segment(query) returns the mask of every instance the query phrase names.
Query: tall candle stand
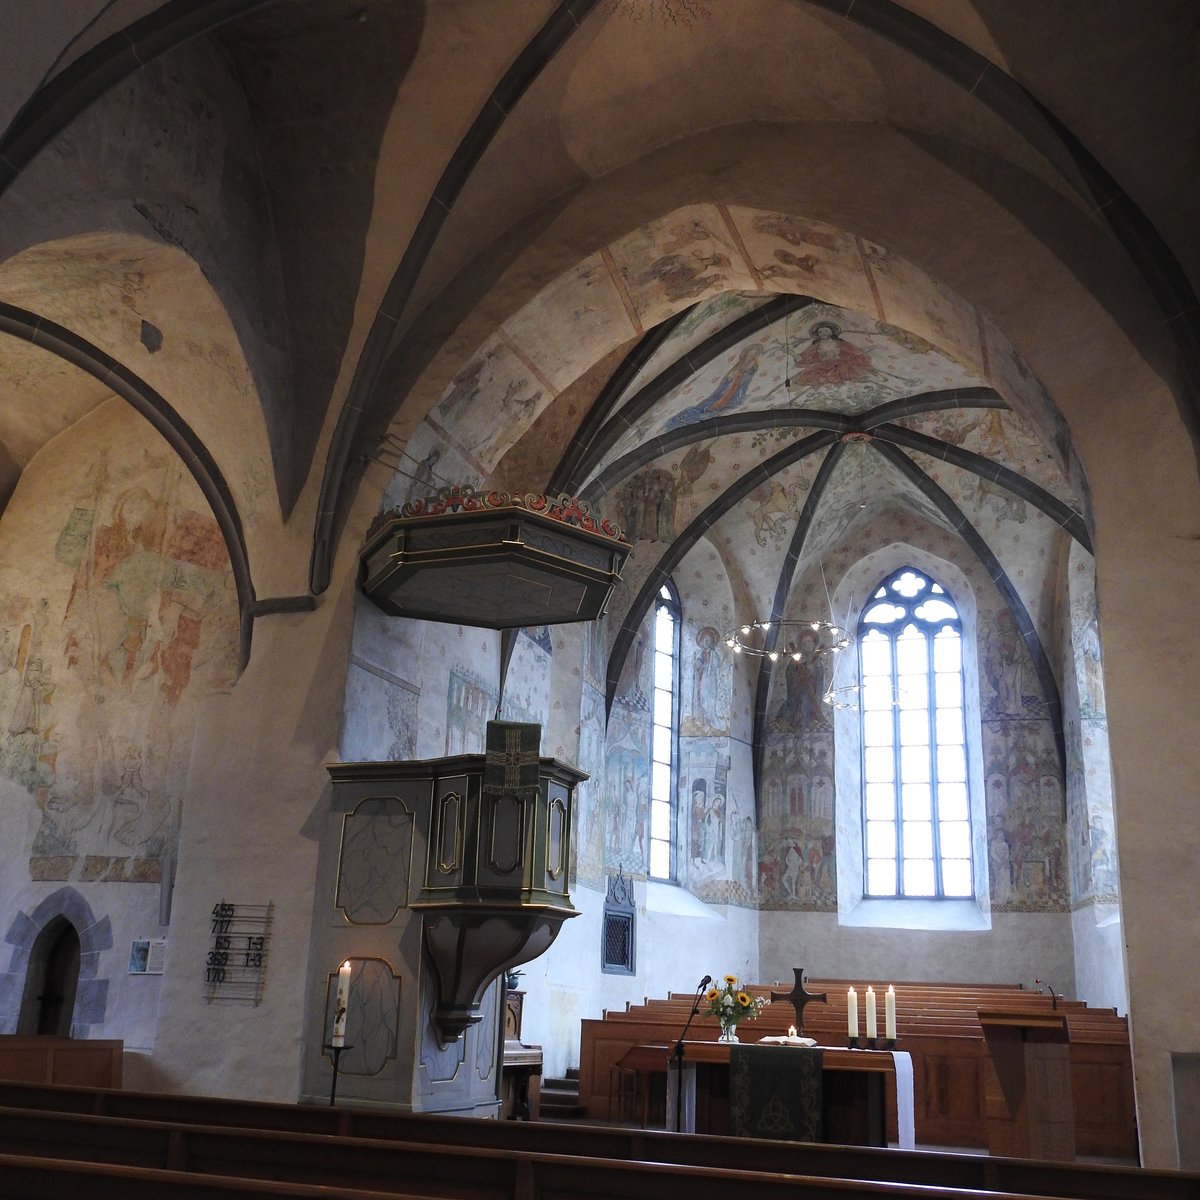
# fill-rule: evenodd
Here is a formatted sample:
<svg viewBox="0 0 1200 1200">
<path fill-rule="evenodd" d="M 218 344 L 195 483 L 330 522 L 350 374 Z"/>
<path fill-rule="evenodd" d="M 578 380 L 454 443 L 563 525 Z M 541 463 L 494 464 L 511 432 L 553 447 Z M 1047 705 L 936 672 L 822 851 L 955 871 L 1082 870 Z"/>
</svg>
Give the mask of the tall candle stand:
<svg viewBox="0 0 1200 1200">
<path fill-rule="evenodd" d="M 326 1044 L 322 1049 L 332 1052 L 333 1060 L 333 1069 L 329 1105 L 334 1106 L 340 1066 L 340 1059 L 343 1052 L 354 1048 L 351 1046 Z"/>
</svg>

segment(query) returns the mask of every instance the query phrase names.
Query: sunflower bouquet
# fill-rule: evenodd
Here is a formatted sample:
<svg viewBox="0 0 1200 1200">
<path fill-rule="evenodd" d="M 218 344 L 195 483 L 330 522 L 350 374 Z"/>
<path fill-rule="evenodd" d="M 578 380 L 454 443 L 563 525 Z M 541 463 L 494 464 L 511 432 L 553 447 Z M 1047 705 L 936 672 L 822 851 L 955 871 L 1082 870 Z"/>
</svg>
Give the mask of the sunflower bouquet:
<svg viewBox="0 0 1200 1200">
<path fill-rule="evenodd" d="M 726 974 L 723 986 L 712 986 L 705 996 L 708 1014 L 716 1017 L 720 1024 L 723 1038 L 735 1037 L 736 1026 L 743 1020 L 757 1019 L 762 1009 L 771 1003 L 766 997 L 753 997 L 741 987 L 736 976 Z"/>
</svg>

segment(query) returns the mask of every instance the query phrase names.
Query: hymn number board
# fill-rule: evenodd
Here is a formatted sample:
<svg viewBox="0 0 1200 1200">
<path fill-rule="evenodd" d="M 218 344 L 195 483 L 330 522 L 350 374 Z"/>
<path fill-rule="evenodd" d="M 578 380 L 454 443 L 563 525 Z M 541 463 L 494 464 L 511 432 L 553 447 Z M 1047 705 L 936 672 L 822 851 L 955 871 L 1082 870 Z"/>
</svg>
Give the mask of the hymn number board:
<svg viewBox="0 0 1200 1200">
<path fill-rule="evenodd" d="M 205 966 L 205 997 L 208 1002 L 221 1001 L 248 1003 L 257 1006 L 261 1001 L 265 978 L 273 913 L 273 902 L 262 905 L 231 904 L 222 900 L 213 906 L 211 913 L 211 930 Z"/>
</svg>

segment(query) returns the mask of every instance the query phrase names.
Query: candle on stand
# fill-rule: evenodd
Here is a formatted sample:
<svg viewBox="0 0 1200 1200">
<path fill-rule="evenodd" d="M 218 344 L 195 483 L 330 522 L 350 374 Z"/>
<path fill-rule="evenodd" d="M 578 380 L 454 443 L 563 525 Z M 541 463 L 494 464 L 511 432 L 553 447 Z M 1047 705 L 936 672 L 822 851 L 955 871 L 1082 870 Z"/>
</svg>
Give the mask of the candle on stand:
<svg viewBox="0 0 1200 1200">
<path fill-rule="evenodd" d="M 868 986 L 865 997 L 866 1019 L 866 1038 L 871 1039 L 877 1038 L 877 1018 L 875 993 L 872 986 Z"/>
<path fill-rule="evenodd" d="M 894 986 L 889 984 L 885 998 L 885 1037 L 889 1040 L 896 1041 L 896 998 Z"/>
<path fill-rule="evenodd" d="M 847 1007 L 848 1029 L 848 1036 L 856 1039 L 859 1035 L 858 995 L 855 988 L 850 987 L 848 991 Z"/>
<path fill-rule="evenodd" d="M 344 1047 L 350 983 L 351 964 L 347 958 L 341 965 L 338 974 L 333 1033 L 331 1043 L 333 1047 Z"/>
</svg>

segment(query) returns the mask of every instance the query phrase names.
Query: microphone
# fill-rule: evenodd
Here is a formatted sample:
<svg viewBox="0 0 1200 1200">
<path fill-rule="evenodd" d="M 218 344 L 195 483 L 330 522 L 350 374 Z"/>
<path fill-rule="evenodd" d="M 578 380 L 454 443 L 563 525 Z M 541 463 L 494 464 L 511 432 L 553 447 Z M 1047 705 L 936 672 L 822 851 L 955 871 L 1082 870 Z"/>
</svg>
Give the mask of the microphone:
<svg viewBox="0 0 1200 1200">
<path fill-rule="evenodd" d="M 706 974 L 699 984 L 698 991 L 702 990 L 708 986 L 712 981 L 711 975 Z"/>
</svg>

